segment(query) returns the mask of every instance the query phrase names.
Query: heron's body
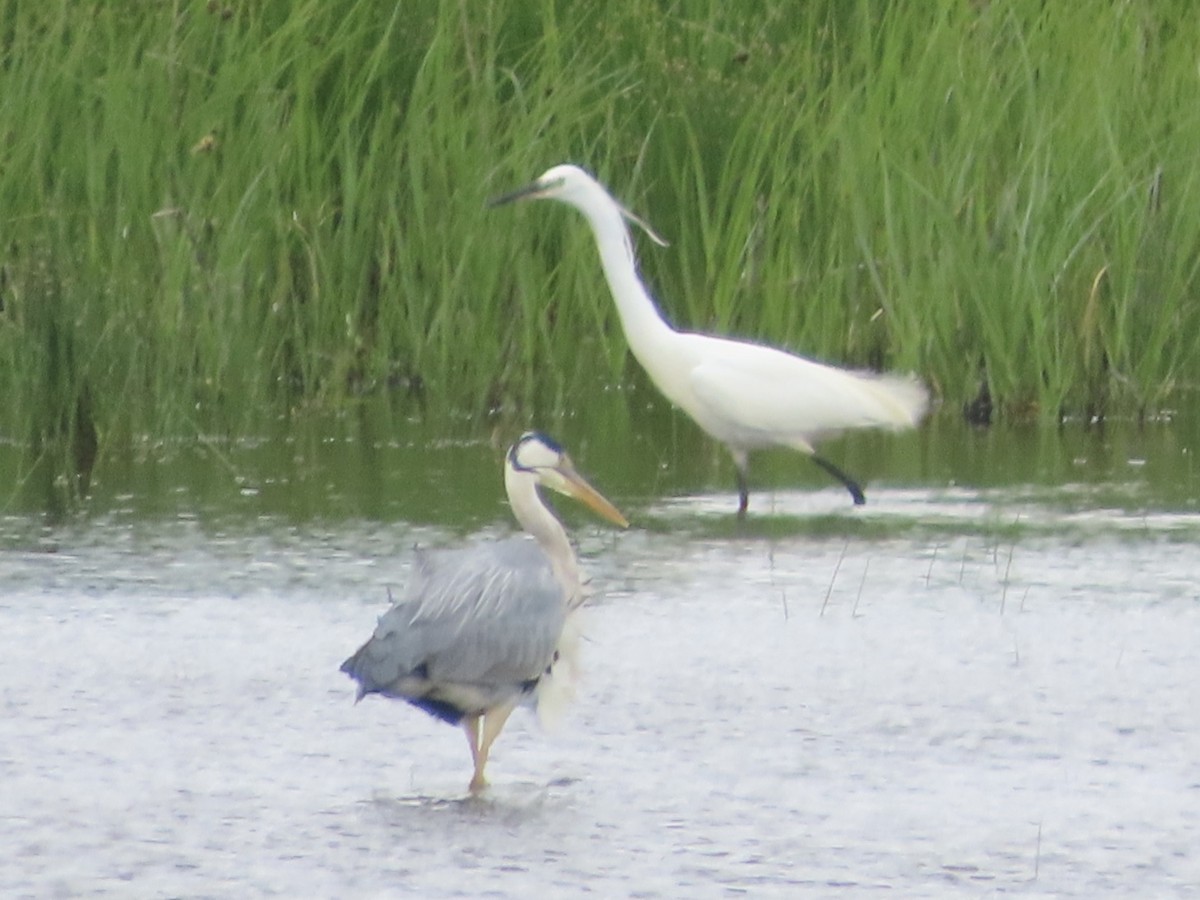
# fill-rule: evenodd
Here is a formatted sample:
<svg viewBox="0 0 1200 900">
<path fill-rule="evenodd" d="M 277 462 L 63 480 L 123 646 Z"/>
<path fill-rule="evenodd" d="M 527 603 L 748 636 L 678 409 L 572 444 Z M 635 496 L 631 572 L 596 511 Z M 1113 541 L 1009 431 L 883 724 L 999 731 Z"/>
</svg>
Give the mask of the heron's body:
<svg viewBox="0 0 1200 900">
<path fill-rule="evenodd" d="M 814 453 L 818 440 L 848 429 L 878 427 L 896 430 L 916 426 L 928 406 L 926 388 L 912 377 L 858 372 L 826 365 L 767 346 L 733 339 L 674 330 L 662 317 L 638 275 L 626 218 L 641 222 L 618 203 L 590 175 L 575 166 L 565 165 L 551 169 L 531 186 L 496 202 L 524 197 L 556 199 L 580 210 L 591 225 L 605 275 L 631 350 L 660 391 L 730 451 L 738 468 L 741 515 L 748 505 L 747 469 L 749 451 L 770 446 L 790 447 L 807 454 L 846 485 L 857 502 L 864 502 L 860 487 L 836 467 Z"/>
<path fill-rule="evenodd" d="M 407 596 L 381 616 L 373 636 L 341 668 L 359 683 L 358 699 L 373 693 L 404 700 L 449 723 L 464 725 L 476 765 L 471 790 L 485 787 L 484 770 L 490 746 L 517 704 L 530 701 L 542 714 L 569 695 L 574 667 L 571 619 L 584 599 L 576 561 L 565 531 L 536 494 L 539 482 L 575 496 L 615 523 L 627 524 L 617 511 L 579 477 L 563 451 L 542 435 L 526 434 L 509 452 L 505 481 L 511 506 L 530 536 L 420 554 Z"/>
<path fill-rule="evenodd" d="M 407 701 L 452 724 L 460 724 L 464 716 L 477 715 L 531 695 L 550 664 L 567 615 L 563 588 L 555 577 L 545 552 L 528 536 L 457 549 L 421 553 L 407 597 L 382 616 L 373 636 L 343 668 L 359 682 L 359 698 L 374 692 Z"/>
</svg>

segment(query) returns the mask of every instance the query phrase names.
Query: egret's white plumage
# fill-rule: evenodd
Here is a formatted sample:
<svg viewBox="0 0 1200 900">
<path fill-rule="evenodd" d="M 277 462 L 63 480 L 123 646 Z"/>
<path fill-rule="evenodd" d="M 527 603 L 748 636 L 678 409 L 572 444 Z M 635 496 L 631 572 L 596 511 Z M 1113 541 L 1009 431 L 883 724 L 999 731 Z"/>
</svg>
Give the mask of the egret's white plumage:
<svg viewBox="0 0 1200 900">
<path fill-rule="evenodd" d="M 639 225 L 658 243 L 663 243 L 648 226 L 611 197 L 593 177 L 573 164 L 553 167 L 528 187 L 493 201 L 493 206 L 519 199 L 554 199 L 576 208 L 587 218 L 594 235 L 603 269 L 632 352 L 664 395 L 728 448 L 738 468 L 739 515 L 744 515 L 748 504 L 748 452 L 768 446 L 786 446 L 805 453 L 848 488 L 857 503 L 865 502 L 860 486 L 833 464 L 815 454 L 818 440 L 848 429 L 876 427 L 897 430 L 916 426 L 928 407 L 928 391 L 915 377 L 852 371 L 823 364 L 759 344 L 715 336 L 676 331 L 662 317 L 638 275 L 627 219 Z"/>
<path fill-rule="evenodd" d="M 578 634 L 577 612 L 585 599 L 576 558 L 563 527 L 539 497 L 538 484 L 580 500 L 602 516 L 625 528 L 625 518 L 578 474 L 566 453 L 547 436 L 530 432 L 513 445 L 506 458 L 505 485 L 512 511 L 529 536 L 419 554 L 407 597 L 381 616 L 373 636 L 340 668 L 359 683 L 358 699 L 373 692 L 404 700 L 447 722 L 464 725 L 475 766 L 470 788 L 474 792 L 485 787 L 484 771 L 490 747 L 514 708 L 523 701 L 532 702 L 542 717 L 553 715 L 571 691 Z"/>
</svg>

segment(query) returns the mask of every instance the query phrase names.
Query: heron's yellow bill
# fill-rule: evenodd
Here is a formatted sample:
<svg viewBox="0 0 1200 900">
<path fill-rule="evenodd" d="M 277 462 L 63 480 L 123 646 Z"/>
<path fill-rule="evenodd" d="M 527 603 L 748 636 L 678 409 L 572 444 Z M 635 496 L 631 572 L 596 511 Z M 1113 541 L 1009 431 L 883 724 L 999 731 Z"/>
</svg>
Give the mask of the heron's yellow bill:
<svg viewBox="0 0 1200 900">
<path fill-rule="evenodd" d="M 564 456 L 554 470 L 559 477 L 550 486 L 559 492 L 581 502 L 601 517 L 623 528 L 629 527 L 628 521 L 618 509 L 586 481 L 575 469 L 570 459 Z"/>
</svg>

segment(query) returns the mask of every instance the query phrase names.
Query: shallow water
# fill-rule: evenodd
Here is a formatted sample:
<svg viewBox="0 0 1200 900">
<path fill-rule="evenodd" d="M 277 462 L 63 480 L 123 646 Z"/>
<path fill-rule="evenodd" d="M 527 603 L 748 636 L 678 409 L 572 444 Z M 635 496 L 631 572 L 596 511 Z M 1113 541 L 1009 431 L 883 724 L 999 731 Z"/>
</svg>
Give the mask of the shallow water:
<svg viewBox="0 0 1200 900">
<path fill-rule="evenodd" d="M 194 478 L 147 489 L 109 474 L 88 514 L 49 524 L 27 514 L 0 517 L 0 628 L 4 649 L 0 885 L 4 897 L 145 896 L 693 896 L 1173 896 L 1195 894 L 1200 874 L 1200 609 L 1196 591 L 1194 481 L 1176 477 L 1174 493 L 1153 479 L 1162 451 L 1098 453 L 1089 443 L 1044 451 L 1067 467 L 1014 484 L 977 483 L 967 453 L 949 478 L 918 475 L 869 487 L 869 506 L 854 510 L 841 490 L 763 489 L 754 495 L 751 520 L 738 526 L 727 487 L 663 493 L 629 482 L 613 491 L 636 525 L 620 534 L 563 505 L 598 593 L 588 613 L 585 684 L 560 730 L 545 734 L 526 711 L 516 713 L 494 749 L 487 795 L 468 799 L 469 757 L 463 735 L 404 705 L 372 697 L 355 706 L 352 683 L 336 670 L 406 579 L 413 547 L 509 531 L 497 481 L 477 473 L 461 492 L 430 475 L 451 511 L 418 525 L 388 512 L 405 504 L 388 490 L 350 489 L 305 453 L 284 476 L 246 451 L 223 500 Z M 446 474 L 493 455 L 485 443 L 452 443 Z M 671 456 L 661 478 L 721 483 L 721 465 L 686 470 Z M 391 456 L 362 482 L 404 476 L 402 494 L 414 472 Z M 608 464 L 595 446 L 576 458 L 591 475 Z M 353 514 L 354 498 L 371 496 L 377 516 Z M 284 500 L 305 479 L 313 496 Z"/>
</svg>

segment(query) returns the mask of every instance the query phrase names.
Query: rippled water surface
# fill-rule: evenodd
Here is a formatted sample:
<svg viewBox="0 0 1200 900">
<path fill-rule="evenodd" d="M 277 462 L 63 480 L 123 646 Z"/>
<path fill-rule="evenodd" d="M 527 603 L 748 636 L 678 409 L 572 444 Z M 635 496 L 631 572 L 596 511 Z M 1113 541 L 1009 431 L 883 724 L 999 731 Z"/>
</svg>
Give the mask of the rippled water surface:
<svg viewBox="0 0 1200 900">
<path fill-rule="evenodd" d="M 1194 896 L 1200 878 L 1200 608 L 1197 602 L 1196 520 L 1187 506 L 1144 505 L 1118 486 L 962 487 L 874 487 L 860 511 L 834 489 L 759 493 L 748 524 L 733 523 L 730 491 L 626 498 L 636 527 L 621 534 L 569 512 L 597 595 L 588 616 L 587 680 L 560 730 L 547 734 L 519 710 L 494 748 L 489 793 L 468 799 L 469 758 L 463 734 L 403 705 L 372 697 L 358 705 L 338 665 L 370 632 L 390 588 L 403 589 L 414 545 L 457 541 L 464 529 L 387 519 L 122 513 L 121 508 L 49 526 L 27 516 L 0 517 L 4 717 L 0 718 L 4 896 L 642 896 Z M 501 535 L 510 529 L 497 502 L 487 522 L 464 530 Z"/>
</svg>

